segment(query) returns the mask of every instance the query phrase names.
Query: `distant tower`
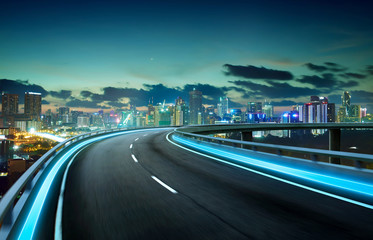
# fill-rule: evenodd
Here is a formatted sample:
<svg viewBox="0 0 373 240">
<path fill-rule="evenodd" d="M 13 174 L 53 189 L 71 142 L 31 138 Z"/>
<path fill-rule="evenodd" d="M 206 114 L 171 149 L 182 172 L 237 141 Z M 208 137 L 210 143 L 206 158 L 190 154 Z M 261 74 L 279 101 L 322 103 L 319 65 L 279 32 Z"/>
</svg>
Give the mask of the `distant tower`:
<svg viewBox="0 0 373 240">
<path fill-rule="evenodd" d="M 310 101 L 309 103 L 304 104 L 303 108 L 302 119 L 304 123 L 316 123 L 331 122 L 335 122 L 335 104 L 333 103 L 329 103 L 327 97 L 325 97 L 311 96 Z"/>
<path fill-rule="evenodd" d="M 228 106 L 228 98 L 226 97 L 222 97 L 224 98 L 220 98 L 221 108 L 222 106 L 222 113 L 224 117 L 224 113 L 225 114 L 229 113 Z"/>
<path fill-rule="evenodd" d="M 201 124 L 202 122 L 202 92 L 194 89 L 191 91 L 189 93 L 189 100 L 190 118 L 190 124 Z"/>
<path fill-rule="evenodd" d="M 274 113 L 273 105 L 265 100 L 264 105 L 262 108 L 262 112 L 265 114 L 267 119 L 269 119 L 273 118 L 273 111 Z"/>
<path fill-rule="evenodd" d="M 18 114 L 18 104 L 19 96 L 16 94 L 4 94 L 3 92 L 2 97 L 2 115 L 5 116 L 9 116 L 13 115 Z"/>
<path fill-rule="evenodd" d="M 40 120 L 41 112 L 41 93 L 27 92 L 25 94 L 25 100 L 24 111 L 25 115 L 30 117 L 30 118 L 38 121 Z"/>
<path fill-rule="evenodd" d="M 250 113 L 262 113 L 262 102 L 248 102 L 247 107 L 247 112 Z"/>
<path fill-rule="evenodd" d="M 224 117 L 224 115 L 229 113 L 228 108 L 228 98 L 226 97 L 220 97 L 219 99 L 219 103 L 217 105 L 218 112 L 218 116 L 222 118 Z"/>
<path fill-rule="evenodd" d="M 180 106 L 185 104 L 185 102 L 180 96 L 176 98 L 178 99 L 175 100 L 175 104 L 176 106 L 180 105 Z"/>
<path fill-rule="evenodd" d="M 351 96 L 348 91 L 345 91 L 341 97 L 342 103 L 342 108 L 343 106 L 346 110 L 347 116 L 351 115 L 350 114 L 351 98 Z"/>
</svg>

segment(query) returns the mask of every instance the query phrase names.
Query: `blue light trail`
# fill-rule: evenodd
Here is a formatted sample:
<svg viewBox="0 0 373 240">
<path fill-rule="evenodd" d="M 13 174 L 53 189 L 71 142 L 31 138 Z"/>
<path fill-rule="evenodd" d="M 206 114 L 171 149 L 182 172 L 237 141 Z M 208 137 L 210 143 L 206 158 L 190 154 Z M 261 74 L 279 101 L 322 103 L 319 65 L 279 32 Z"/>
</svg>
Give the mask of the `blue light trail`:
<svg viewBox="0 0 373 240">
<path fill-rule="evenodd" d="M 23 223 L 20 231 L 17 235 L 16 239 L 36 239 L 35 233 L 37 228 L 39 218 L 41 214 L 43 207 L 48 195 L 51 186 L 55 178 L 56 174 L 60 171 L 62 166 L 68 161 L 70 161 L 71 157 L 78 151 L 84 147 L 95 142 L 108 138 L 130 133 L 137 132 L 153 130 L 160 130 L 158 129 L 151 129 L 145 130 L 136 130 L 114 133 L 96 137 L 92 139 L 89 139 L 69 149 L 55 164 L 50 170 L 45 178 L 33 202 L 31 207 L 28 212 L 27 216 Z"/>
<path fill-rule="evenodd" d="M 300 187 L 332 197 L 358 205 L 368 208 L 373 209 L 372 205 L 368 204 L 328 192 L 298 183 L 300 182 L 289 181 L 289 179 L 284 179 L 283 176 L 290 176 L 291 180 L 296 179 L 302 180 L 302 182 L 307 181 L 317 185 L 330 188 L 339 194 L 342 191 L 349 193 L 348 195 L 357 195 L 362 196 L 363 199 L 368 199 L 371 201 L 373 198 L 373 183 L 371 182 L 348 179 L 344 176 L 328 175 L 322 174 L 293 166 L 285 166 L 285 163 L 278 162 L 272 163 L 263 158 L 264 159 L 259 159 L 235 153 L 233 151 L 223 150 L 192 141 L 176 136 L 171 137 L 177 142 L 203 152 L 228 159 L 230 159 L 239 164 L 237 164 L 192 150 L 181 146 L 169 140 L 172 143 L 182 148 L 227 164 L 232 165 L 269 177 Z M 249 168 L 250 166 L 259 169 L 264 170 L 271 173 L 269 174 Z"/>
</svg>

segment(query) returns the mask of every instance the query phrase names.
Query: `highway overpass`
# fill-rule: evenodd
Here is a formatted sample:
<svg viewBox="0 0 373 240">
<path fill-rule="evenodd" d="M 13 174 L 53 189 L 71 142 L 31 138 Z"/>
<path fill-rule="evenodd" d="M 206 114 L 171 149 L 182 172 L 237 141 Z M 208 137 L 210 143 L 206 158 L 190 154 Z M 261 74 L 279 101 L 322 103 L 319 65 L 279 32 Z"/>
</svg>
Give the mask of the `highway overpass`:
<svg viewBox="0 0 373 240">
<path fill-rule="evenodd" d="M 171 127 L 121 131 L 103 131 L 77 137 L 61 144 L 25 174 L 7 194 L 0 203 L 0 215 L 3 222 L 0 231 L 0 238 L 19 239 L 203 239 L 373 239 L 373 175 L 371 170 L 290 158 L 241 148 L 241 142 L 234 147 L 191 135 L 199 132 L 181 128 L 176 134 Z M 294 149 L 294 151 L 309 151 L 314 154 L 318 152 L 335 157 L 348 154 L 334 151 L 306 149 Z M 372 156 L 364 154 L 351 154 L 351 158 L 357 161 L 372 161 Z M 17 203 L 13 204 L 20 190 L 24 193 Z"/>
</svg>

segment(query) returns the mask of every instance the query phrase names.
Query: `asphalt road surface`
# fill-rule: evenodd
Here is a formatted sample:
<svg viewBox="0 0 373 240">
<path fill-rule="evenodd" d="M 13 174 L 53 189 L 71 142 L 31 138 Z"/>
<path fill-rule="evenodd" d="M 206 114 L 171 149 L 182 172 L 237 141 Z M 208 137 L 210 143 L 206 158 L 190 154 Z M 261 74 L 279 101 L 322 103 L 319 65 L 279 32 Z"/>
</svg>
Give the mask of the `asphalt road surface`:
<svg viewBox="0 0 373 240">
<path fill-rule="evenodd" d="M 368 209 L 281 182 L 241 169 L 223 164 L 177 147 L 166 140 L 169 130 L 162 130 L 137 132 L 104 140 L 88 147 L 79 154 L 71 166 L 67 177 L 63 208 L 62 227 L 63 239 L 303 239 L 373 239 L 373 211 Z"/>
</svg>

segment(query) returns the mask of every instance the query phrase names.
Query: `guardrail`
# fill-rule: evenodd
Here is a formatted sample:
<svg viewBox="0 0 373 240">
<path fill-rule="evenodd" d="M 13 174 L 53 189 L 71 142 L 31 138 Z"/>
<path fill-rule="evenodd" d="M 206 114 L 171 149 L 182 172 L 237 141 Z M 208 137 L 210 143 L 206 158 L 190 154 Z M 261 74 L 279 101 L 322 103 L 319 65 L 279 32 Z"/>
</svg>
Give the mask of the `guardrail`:
<svg viewBox="0 0 373 240">
<path fill-rule="evenodd" d="M 94 136 L 117 132 L 126 131 L 141 128 L 122 128 L 120 129 L 100 130 L 98 131 L 81 134 L 66 140 L 66 141 L 60 143 L 50 150 L 34 163 L 17 181 L 7 192 L 4 196 L 0 201 L 0 214 L 1 232 L 7 236 L 7 234 L 12 228 L 27 199 L 32 191 L 43 171 L 48 165 L 56 154 L 65 149 L 71 144 L 80 140 L 88 138 Z M 146 129 L 145 127 L 140 129 Z M 21 196 L 18 200 L 18 198 L 21 194 Z"/>
<path fill-rule="evenodd" d="M 201 141 L 211 142 L 215 142 L 219 144 L 229 143 L 235 146 L 250 146 L 252 150 L 257 151 L 259 147 L 264 148 L 271 149 L 276 151 L 278 155 L 282 155 L 284 151 L 289 152 L 294 152 L 299 153 L 308 154 L 315 163 L 318 159 L 318 156 L 322 156 L 335 157 L 353 160 L 356 168 L 360 169 L 363 162 L 373 163 L 373 155 L 357 153 L 345 152 L 329 150 L 315 149 L 300 147 L 289 146 L 273 144 L 261 143 L 228 139 L 214 137 L 198 134 L 182 131 L 182 129 L 175 129 L 174 134 L 182 136 L 187 137 Z"/>
</svg>

